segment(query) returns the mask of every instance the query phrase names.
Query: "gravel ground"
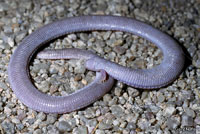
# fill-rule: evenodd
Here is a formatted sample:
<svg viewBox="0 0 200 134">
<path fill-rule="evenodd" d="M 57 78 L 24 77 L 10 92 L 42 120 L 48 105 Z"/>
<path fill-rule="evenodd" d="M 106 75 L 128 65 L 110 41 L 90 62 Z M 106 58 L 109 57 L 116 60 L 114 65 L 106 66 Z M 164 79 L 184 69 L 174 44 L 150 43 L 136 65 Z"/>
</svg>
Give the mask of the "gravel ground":
<svg viewBox="0 0 200 134">
<path fill-rule="evenodd" d="M 81 0 L 59 0 L 54 2 L 53 0 L 36 0 L 32 1 L 24 0 L 0 0 L 0 133 L 15 134 L 13 133 L 34 134 L 90 134 L 147 134 L 171 134 L 175 133 L 188 134 L 192 134 L 200 132 L 200 96 L 199 92 L 200 88 L 200 0 L 101 0 L 97 1 Z M 148 91 L 135 89 L 120 82 L 116 82 L 112 90 L 95 103 L 81 110 L 65 114 L 47 114 L 40 112 L 33 111 L 22 104 L 13 93 L 10 87 L 8 80 L 7 69 L 10 57 L 23 38 L 42 26 L 56 20 L 68 17 L 88 14 L 103 14 L 127 16 L 143 21 L 167 33 L 177 40 L 184 49 L 187 59 L 187 66 L 177 80 L 170 85 L 161 89 Z M 99 55 L 124 66 L 128 66 L 134 68 L 150 68 L 162 62 L 162 53 L 155 45 L 137 36 L 122 32 L 102 31 L 104 32 L 94 31 L 81 33 L 71 34 L 47 44 L 49 49 L 67 48 L 71 47 L 92 50 Z M 91 82 L 95 78 L 95 73 L 85 69 L 83 65 L 84 61 L 76 60 L 46 60 L 34 59 L 30 67 L 30 72 L 36 87 L 44 93 L 57 96 L 63 96 L 69 94 Z"/>
</svg>

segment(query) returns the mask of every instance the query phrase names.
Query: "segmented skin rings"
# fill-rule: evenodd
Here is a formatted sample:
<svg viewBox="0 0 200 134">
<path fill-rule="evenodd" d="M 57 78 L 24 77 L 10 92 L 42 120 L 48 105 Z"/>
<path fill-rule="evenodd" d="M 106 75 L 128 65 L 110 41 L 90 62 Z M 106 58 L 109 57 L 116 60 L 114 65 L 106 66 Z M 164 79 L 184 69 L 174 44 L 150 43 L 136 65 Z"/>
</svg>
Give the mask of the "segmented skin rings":
<svg viewBox="0 0 200 134">
<path fill-rule="evenodd" d="M 176 79 L 182 71 L 185 59 L 183 51 L 177 43 L 169 36 L 149 25 L 131 18 L 115 16 L 81 16 L 77 17 L 73 17 L 51 23 L 35 31 L 24 39 L 17 48 L 11 58 L 8 69 L 9 81 L 14 92 L 19 100 L 32 109 L 48 113 L 64 113 L 74 111 L 91 104 L 105 94 L 112 86 L 113 82 L 113 78 L 123 82 L 133 87 L 146 89 L 159 88 L 167 85 Z M 46 53 L 47 57 L 61 58 L 65 56 L 67 59 L 72 58 L 86 58 L 86 67 L 91 70 L 97 71 L 96 79 L 89 85 L 79 91 L 67 96 L 60 97 L 50 96 L 40 92 L 33 85 L 29 77 L 29 72 L 28 68 L 30 60 L 35 52 L 49 41 L 69 33 L 85 31 L 92 31 L 94 30 L 114 30 L 126 32 L 134 34 L 149 40 L 162 50 L 164 58 L 161 64 L 151 69 L 133 69 L 121 66 L 119 64 L 108 61 L 88 51 L 75 49 L 51 51 L 47 51 L 43 53 L 43 57 Z M 109 78 L 105 80 L 106 74 L 108 74 Z M 42 53 L 40 55 L 42 59 Z"/>
</svg>

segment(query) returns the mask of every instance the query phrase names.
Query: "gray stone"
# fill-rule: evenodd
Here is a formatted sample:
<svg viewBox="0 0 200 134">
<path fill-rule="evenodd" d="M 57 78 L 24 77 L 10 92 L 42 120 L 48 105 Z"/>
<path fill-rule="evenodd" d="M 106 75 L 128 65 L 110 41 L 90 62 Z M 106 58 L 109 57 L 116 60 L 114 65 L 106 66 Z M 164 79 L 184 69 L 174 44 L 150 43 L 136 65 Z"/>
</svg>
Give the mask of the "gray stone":
<svg viewBox="0 0 200 134">
<path fill-rule="evenodd" d="M 4 32 L 7 33 L 12 33 L 12 27 L 8 26 L 5 26 L 4 28 Z"/>
<path fill-rule="evenodd" d="M 45 114 L 42 112 L 41 112 L 37 114 L 37 119 L 41 120 L 42 121 L 46 119 L 46 114 Z"/>
<path fill-rule="evenodd" d="M 189 127 L 194 126 L 194 119 L 191 117 L 185 114 L 184 115 L 183 113 L 182 118 L 181 126 L 186 127 L 188 127 L 191 126 Z"/>
<path fill-rule="evenodd" d="M 194 110 L 193 110 L 189 108 L 185 108 L 185 113 L 189 116 L 193 118 L 195 117 L 195 114 Z"/>
<path fill-rule="evenodd" d="M 39 63 L 41 64 L 35 64 L 33 67 L 33 71 L 37 73 L 42 69 L 46 69 L 44 70 L 49 69 L 49 65 L 48 65 L 44 63 Z"/>
<path fill-rule="evenodd" d="M 27 122 L 30 126 L 31 125 L 35 122 L 35 119 L 33 118 L 31 118 L 27 120 Z"/>
<path fill-rule="evenodd" d="M 120 55 L 125 53 L 126 51 L 126 49 L 121 46 L 118 45 L 114 47 L 113 49 L 117 54 L 121 54 Z"/>
<path fill-rule="evenodd" d="M 50 73 L 53 74 L 57 74 L 59 70 L 58 69 L 51 66 L 49 70 Z"/>
<path fill-rule="evenodd" d="M 114 126 L 117 126 L 121 123 L 117 120 L 114 120 L 113 123 Z"/>
<path fill-rule="evenodd" d="M 20 112 L 17 116 L 17 117 L 19 120 L 23 120 L 26 116 L 27 115 L 23 112 Z"/>
<path fill-rule="evenodd" d="M 179 81 L 178 81 L 177 85 L 178 83 L 178 85 L 181 89 L 185 89 L 186 84 L 185 81 L 181 80 Z"/>
<path fill-rule="evenodd" d="M 16 126 L 19 131 L 23 129 L 24 127 L 24 125 L 20 123 L 18 124 L 16 124 Z"/>
<path fill-rule="evenodd" d="M 55 125 L 48 125 L 47 128 L 49 134 L 60 134 Z"/>
<path fill-rule="evenodd" d="M 112 128 L 112 125 L 111 124 L 107 124 L 103 122 L 102 121 L 99 125 L 99 129 L 106 130 L 108 130 Z"/>
<path fill-rule="evenodd" d="M 118 100 L 118 98 L 117 97 L 113 97 L 112 100 L 109 101 L 108 104 L 110 106 L 116 105 Z"/>
<path fill-rule="evenodd" d="M 12 123 L 17 124 L 21 123 L 20 122 L 20 120 L 19 119 L 15 117 L 11 117 L 11 119 Z"/>
<path fill-rule="evenodd" d="M 200 68 L 200 58 L 195 61 L 193 61 L 193 64 L 198 68 Z"/>
<path fill-rule="evenodd" d="M 84 113 L 85 117 L 88 118 L 94 118 L 95 116 L 95 110 L 92 108 L 87 108 L 85 112 Z"/>
<path fill-rule="evenodd" d="M 197 86 L 200 87 L 200 76 L 198 77 L 197 78 Z"/>
<path fill-rule="evenodd" d="M 135 130 L 136 128 L 136 124 L 133 122 L 129 122 L 126 127 L 127 129 L 131 130 Z"/>
<path fill-rule="evenodd" d="M 154 116 L 153 112 L 146 112 L 145 115 L 145 117 L 149 120 L 153 119 L 154 117 Z"/>
<path fill-rule="evenodd" d="M 40 85 L 39 83 L 37 86 L 43 93 L 47 93 L 45 92 L 49 91 L 50 83 L 47 81 L 42 81 Z"/>
<path fill-rule="evenodd" d="M 77 126 L 77 124 L 78 124 L 76 119 L 75 118 L 71 118 L 66 121 L 70 124 L 70 126 L 73 128 Z"/>
<path fill-rule="evenodd" d="M 9 10 L 10 7 L 9 4 L 2 2 L 0 2 L 0 12 Z"/>
<path fill-rule="evenodd" d="M 7 104 L 4 108 L 4 114 L 5 112 L 7 116 L 10 116 L 12 111 L 8 106 Z"/>
<path fill-rule="evenodd" d="M 103 96 L 103 101 L 108 103 L 108 102 L 112 100 L 112 98 L 110 94 L 107 94 Z"/>
<path fill-rule="evenodd" d="M 79 64 L 76 64 L 79 66 L 75 67 L 74 72 L 78 74 L 80 73 L 84 73 L 86 70 L 86 69 L 83 65 Z"/>
<path fill-rule="evenodd" d="M 123 97 L 119 97 L 119 99 L 118 103 L 124 105 L 126 103 L 126 99 Z"/>
<path fill-rule="evenodd" d="M 180 124 L 180 121 L 177 120 L 173 118 L 168 118 L 167 121 L 167 127 L 170 129 L 177 129 Z"/>
<path fill-rule="evenodd" d="M 4 103 L 0 102 L 0 109 L 2 112 L 3 108 L 3 104 Z M 0 119 L 1 119 L 1 118 L 0 117 Z"/>
<path fill-rule="evenodd" d="M 7 40 L 9 45 L 11 46 L 9 47 L 14 47 L 14 40 L 12 38 L 8 38 L 8 40 Z"/>
<path fill-rule="evenodd" d="M 35 134 L 42 134 L 42 130 L 41 129 L 37 129 L 32 133 Z"/>
<path fill-rule="evenodd" d="M 107 32 L 103 35 L 103 39 L 106 40 L 108 40 L 111 34 L 111 32 L 109 31 Z"/>
<path fill-rule="evenodd" d="M 151 124 L 150 123 L 150 122 L 144 119 L 140 119 L 137 124 L 139 127 L 140 128 L 143 130 L 145 130 L 149 128 Z"/>
<path fill-rule="evenodd" d="M 97 134 L 105 134 L 104 130 L 98 130 L 97 128 L 96 133 Z"/>
<path fill-rule="evenodd" d="M 3 113 L 1 114 L 0 115 L 0 120 L 5 120 L 6 116 L 6 115 L 7 114 Z"/>
<path fill-rule="evenodd" d="M 121 88 L 116 87 L 114 90 L 114 92 L 116 96 L 120 96 L 122 91 Z"/>
<path fill-rule="evenodd" d="M 1 124 L 1 125 L 4 131 L 9 134 L 14 134 L 15 132 L 15 127 L 13 123 L 7 122 L 6 121 Z"/>
<path fill-rule="evenodd" d="M 56 8 L 57 14 L 62 15 L 63 14 L 65 10 L 64 6 L 60 5 L 56 6 Z"/>
<path fill-rule="evenodd" d="M 20 31 L 17 35 L 15 39 L 15 40 L 17 43 L 21 41 L 22 41 L 23 38 L 27 35 L 27 31 Z"/>
<path fill-rule="evenodd" d="M 88 38 L 88 34 L 84 33 L 80 33 L 80 39 L 84 41 L 86 41 L 90 38 Z"/>
<path fill-rule="evenodd" d="M 139 5 L 143 3 L 142 2 L 141 0 L 135 0 L 133 1 L 135 5 Z"/>
<path fill-rule="evenodd" d="M 199 125 L 200 125 L 200 116 L 197 116 L 195 119 L 195 123 Z"/>
<path fill-rule="evenodd" d="M 19 3 L 21 8 L 31 9 L 33 5 L 32 1 L 29 1 L 23 0 Z"/>
<path fill-rule="evenodd" d="M 8 87 L 5 83 L 0 81 L 0 88 L 5 89 L 9 88 Z"/>
<path fill-rule="evenodd" d="M 131 130 L 130 133 L 131 134 L 136 134 L 136 131 L 135 130 Z"/>
<path fill-rule="evenodd" d="M 72 128 L 68 122 L 64 121 L 60 121 L 58 124 L 58 126 L 57 126 L 59 131 L 62 132 L 67 132 L 72 131 Z"/>
<path fill-rule="evenodd" d="M 96 126 L 97 124 L 97 120 L 95 119 L 90 119 L 92 120 L 88 120 L 88 125 L 92 127 Z"/>
<path fill-rule="evenodd" d="M 150 92 L 145 91 L 143 92 L 142 93 L 141 99 L 143 100 L 147 98 L 148 97 L 148 93 Z"/>
<path fill-rule="evenodd" d="M 43 19 L 41 15 L 39 15 L 35 14 L 33 17 L 34 21 L 39 22 L 37 23 L 42 23 L 43 21 Z"/>
<path fill-rule="evenodd" d="M 163 102 L 165 101 L 165 96 L 163 94 L 159 93 L 157 97 L 158 102 L 162 103 Z"/>
<path fill-rule="evenodd" d="M 129 96 L 134 97 L 135 97 L 139 95 L 139 91 L 138 90 L 131 87 L 129 87 L 127 88 Z"/>
<path fill-rule="evenodd" d="M 46 119 L 47 124 L 51 124 L 55 122 L 57 118 L 57 115 L 55 114 L 51 114 L 47 115 L 47 121 Z"/>
<path fill-rule="evenodd" d="M 113 105 L 112 107 L 111 105 L 111 110 L 112 114 L 116 116 L 116 117 L 120 117 L 123 116 L 123 111 L 122 107 L 117 105 Z"/>
<path fill-rule="evenodd" d="M 165 110 L 164 109 L 164 113 L 166 116 L 170 116 L 173 115 L 176 111 L 175 107 L 173 106 L 167 106 Z"/>
<path fill-rule="evenodd" d="M 73 130 L 73 134 L 88 134 L 88 132 L 87 127 L 83 126 L 81 126 L 76 129 L 75 130 L 74 132 Z"/>
<path fill-rule="evenodd" d="M 189 52 L 191 56 L 195 56 L 194 55 L 197 49 L 195 45 L 191 45 L 188 49 L 188 53 Z"/>
</svg>

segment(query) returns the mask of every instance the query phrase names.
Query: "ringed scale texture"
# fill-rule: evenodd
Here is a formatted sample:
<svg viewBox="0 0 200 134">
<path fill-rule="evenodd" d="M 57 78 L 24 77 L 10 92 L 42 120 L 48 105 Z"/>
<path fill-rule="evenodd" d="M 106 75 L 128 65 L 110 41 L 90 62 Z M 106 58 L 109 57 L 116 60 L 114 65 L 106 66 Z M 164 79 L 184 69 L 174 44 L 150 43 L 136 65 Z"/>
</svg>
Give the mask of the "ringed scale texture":
<svg viewBox="0 0 200 134">
<path fill-rule="evenodd" d="M 122 66 L 104 59 L 89 52 L 88 53 L 84 51 L 84 55 L 88 56 L 85 66 L 90 70 L 96 71 L 100 71 L 96 79 L 92 84 L 101 83 L 93 88 L 94 92 L 89 92 L 87 96 L 91 96 L 97 90 L 99 85 L 106 88 L 100 88 L 105 92 L 104 93 L 108 91 L 108 88 L 111 88 L 113 82 L 112 78 L 116 79 L 125 83 L 128 85 L 138 88 L 146 89 L 159 88 L 167 85 L 176 79 L 181 72 L 184 66 L 184 54 L 180 46 L 171 37 L 164 33 L 156 29 L 149 25 L 131 18 L 115 16 L 81 16 L 79 17 L 73 17 L 57 21 L 47 25 L 37 30 L 28 36 L 23 40 L 15 51 L 11 58 L 8 70 L 9 80 L 12 88 L 17 97 L 26 105 L 31 108 L 35 110 L 40 111 L 51 113 L 59 113 L 70 112 L 76 110 L 81 107 L 76 105 L 84 100 L 79 99 L 77 102 L 77 98 L 72 94 L 71 101 L 70 105 L 74 105 L 72 106 L 66 105 L 64 97 L 55 97 L 46 95 L 38 91 L 32 84 L 29 77 L 28 66 L 33 54 L 43 45 L 49 41 L 58 37 L 69 33 L 85 31 L 100 30 L 114 30 L 126 32 L 134 34 L 144 38 L 150 41 L 162 50 L 164 58 L 161 64 L 151 69 L 133 69 Z M 45 55 L 50 55 L 47 57 L 62 58 L 63 54 L 68 54 L 70 58 L 72 58 L 73 52 L 58 50 L 59 51 L 51 51 L 41 52 L 41 59 L 42 57 L 42 52 Z M 105 71 L 109 75 L 109 79 L 103 82 L 105 75 L 104 76 Z M 91 104 L 95 99 L 90 100 L 89 101 L 90 97 L 86 97 L 87 104 Z M 81 91 L 86 92 L 86 91 L 81 89 Z M 62 51 L 62 55 L 60 55 L 61 51 Z M 83 96 L 79 97 L 83 99 Z M 66 98 L 69 96 L 65 96 Z M 86 106 L 86 104 L 82 107 Z M 96 97 L 99 98 L 100 96 Z"/>
</svg>

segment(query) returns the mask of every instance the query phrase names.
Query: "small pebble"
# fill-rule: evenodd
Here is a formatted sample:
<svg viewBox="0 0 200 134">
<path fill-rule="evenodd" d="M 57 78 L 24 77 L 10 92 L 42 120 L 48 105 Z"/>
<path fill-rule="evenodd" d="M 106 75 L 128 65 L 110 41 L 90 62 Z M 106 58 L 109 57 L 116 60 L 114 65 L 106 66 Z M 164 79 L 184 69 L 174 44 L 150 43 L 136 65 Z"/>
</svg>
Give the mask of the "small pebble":
<svg viewBox="0 0 200 134">
<path fill-rule="evenodd" d="M 165 96 L 163 94 L 159 93 L 157 97 L 158 102 L 160 102 L 160 103 L 164 102 L 165 98 Z"/>
<path fill-rule="evenodd" d="M 194 119 L 193 118 L 189 116 L 184 114 L 183 116 L 182 114 L 182 120 L 181 124 L 183 127 L 187 127 L 192 126 L 190 127 L 194 126 Z"/>
<path fill-rule="evenodd" d="M 129 122 L 126 127 L 127 129 L 132 130 L 136 129 L 136 126 L 134 122 Z"/>
<path fill-rule="evenodd" d="M 22 39 L 26 36 L 27 32 L 26 31 L 22 31 L 18 33 L 15 39 L 15 40 L 17 43 L 21 41 L 22 41 Z"/>
<path fill-rule="evenodd" d="M 104 130 L 96 130 L 96 134 L 105 134 Z"/>
<path fill-rule="evenodd" d="M 0 88 L 5 89 L 9 88 L 8 87 L 5 83 L 0 81 Z"/>
<path fill-rule="evenodd" d="M 5 132 L 8 133 L 12 134 L 15 133 L 15 127 L 13 123 L 7 122 L 6 121 L 1 124 L 1 125 Z"/>
<path fill-rule="evenodd" d="M 166 107 L 166 109 L 164 110 L 164 114 L 167 116 L 169 116 L 173 115 L 176 111 L 177 110 L 173 107 L 175 106 L 170 106 Z"/>
<path fill-rule="evenodd" d="M 195 117 L 195 113 L 192 109 L 188 108 L 185 108 L 185 113 L 189 116 L 194 118 Z"/>
<path fill-rule="evenodd" d="M 81 75 L 76 75 L 74 79 L 76 81 L 80 81 L 82 79 Z"/>
<path fill-rule="evenodd" d="M 57 118 L 57 115 L 49 114 L 48 116 L 47 114 L 47 118 L 46 122 L 49 124 L 51 124 L 55 122 Z"/>
<path fill-rule="evenodd" d="M 112 125 L 110 124 L 106 124 L 103 122 L 102 121 L 99 125 L 99 129 L 104 130 L 108 130 L 112 128 Z"/>
<path fill-rule="evenodd" d="M 173 129 L 173 130 L 177 129 L 180 124 L 180 121 L 176 121 L 178 120 L 172 118 L 168 118 L 167 121 L 167 126 L 169 129 Z"/>
<path fill-rule="evenodd" d="M 111 106 L 111 108 L 112 114 L 116 116 L 117 117 L 119 117 L 123 115 L 123 109 L 120 107 L 122 106 L 115 105 Z"/>
<path fill-rule="evenodd" d="M 87 128 L 83 126 L 81 126 L 77 128 L 76 128 L 74 132 L 73 130 L 73 134 L 88 134 Z"/>
<path fill-rule="evenodd" d="M 195 119 L 195 123 L 199 125 L 200 125 L 200 116 L 197 116 Z"/>
<path fill-rule="evenodd" d="M 20 123 L 21 124 L 17 124 L 16 126 L 19 131 L 22 131 L 20 130 L 24 129 L 24 125 Z"/>
<path fill-rule="evenodd" d="M 118 54 L 120 54 L 120 55 L 125 53 L 126 49 L 122 47 L 117 45 L 118 46 L 115 46 L 113 50 Z"/>
<path fill-rule="evenodd" d="M 41 129 L 37 129 L 32 133 L 35 134 L 42 134 L 42 130 Z"/>
<path fill-rule="evenodd" d="M 68 132 L 72 131 L 72 128 L 69 123 L 65 121 L 62 121 L 58 123 L 58 130 L 61 132 Z"/>
<path fill-rule="evenodd" d="M 104 102 L 108 102 L 112 100 L 112 98 L 110 94 L 107 94 L 103 96 L 103 100 Z"/>
</svg>

